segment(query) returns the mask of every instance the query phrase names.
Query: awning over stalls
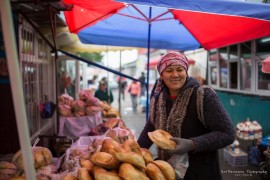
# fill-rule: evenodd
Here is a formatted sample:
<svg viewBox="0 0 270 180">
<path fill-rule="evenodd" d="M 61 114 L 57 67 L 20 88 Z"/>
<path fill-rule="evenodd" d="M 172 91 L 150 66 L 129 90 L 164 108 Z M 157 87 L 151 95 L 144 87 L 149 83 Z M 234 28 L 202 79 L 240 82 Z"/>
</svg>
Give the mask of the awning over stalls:
<svg viewBox="0 0 270 180">
<path fill-rule="evenodd" d="M 71 33 L 69 31 L 68 27 L 57 27 L 55 31 L 56 37 L 55 37 L 57 49 L 62 51 L 71 52 L 75 54 L 78 53 L 83 53 L 88 52 L 88 53 L 110 51 L 119 51 L 124 50 L 135 49 L 134 47 L 130 47 L 124 46 L 126 47 L 118 46 L 107 46 L 101 45 L 85 44 L 80 41 L 77 34 Z M 53 44 L 53 36 L 51 32 L 50 28 L 46 27 L 41 29 L 40 30 L 44 36 L 45 37 Z"/>
</svg>

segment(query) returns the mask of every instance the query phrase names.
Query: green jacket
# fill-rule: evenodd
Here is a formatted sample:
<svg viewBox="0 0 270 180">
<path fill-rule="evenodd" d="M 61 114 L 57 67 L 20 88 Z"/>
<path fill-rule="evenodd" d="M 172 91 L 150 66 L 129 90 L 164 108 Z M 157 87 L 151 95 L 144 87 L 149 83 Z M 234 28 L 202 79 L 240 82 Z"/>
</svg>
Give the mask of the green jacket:
<svg viewBox="0 0 270 180">
<path fill-rule="evenodd" d="M 109 103 L 110 104 L 112 103 L 114 99 L 113 96 L 112 91 L 110 91 L 110 95 L 108 97 L 108 92 L 107 88 L 105 92 L 99 89 L 98 88 L 95 92 L 94 96 L 101 100 L 101 101 L 105 101 Z"/>
</svg>

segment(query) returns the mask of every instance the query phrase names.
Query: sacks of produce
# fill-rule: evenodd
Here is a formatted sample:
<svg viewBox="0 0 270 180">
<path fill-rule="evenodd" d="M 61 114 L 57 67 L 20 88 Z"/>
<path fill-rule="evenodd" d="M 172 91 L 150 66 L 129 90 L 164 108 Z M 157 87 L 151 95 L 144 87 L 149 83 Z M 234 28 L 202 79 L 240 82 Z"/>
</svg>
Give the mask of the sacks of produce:
<svg viewBox="0 0 270 180">
<path fill-rule="evenodd" d="M 51 163 L 52 159 L 52 155 L 51 151 L 47 148 L 43 147 L 33 147 L 32 150 L 32 152 L 34 160 L 34 165 L 37 170 L 39 168 L 45 166 Z M 18 168 L 22 170 L 24 169 L 22 153 L 21 154 L 21 150 L 20 150 L 13 156 L 12 161 Z"/>
<path fill-rule="evenodd" d="M 89 115 L 93 115 L 103 110 L 103 104 L 98 98 L 94 97 L 91 90 L 81 90 L 79 94 L 79 99 L 74 100 L 74 98 L 70 96 L 66 93 L 59 96 L 58 99 L 58 110 L 61 116 L 68 117 L 77 117 Z"/>
<path fill-rule="evenodd" d="M 17 167 L 13 163 L 5 161 L 1 161 L 0 164 L 0 179 L 3 180 L 8 180 L 17 173 Z"/>
<path fill-rule="evenodd" d="M 85 102 L 86 102 L 93 97 L 93 93 L 92 90 L 88 89 L 86 90 L 81 90 L 79 93 L 79 99 Z"/>
<path fill-rule="evenodd" d="M 58 110 L 61 116 L 67 117 L 71 117 L 72 115 L 72 111 L 71 106 L 64 104 L 59 104 L 58 106 Z"/>
<path fill-rule="evenodd" d="M 85 103 L 81 100 L 74 100 L 72 103 L 72 107 L 73 115 L 78 117 L 81 116 L 85 116 Z"/>
<path fill-rule="evenodd" d="M 58 97 L 58 103 L 59 105 L 64 104 L 70 106 L 71 106 L 71 105 L 74 100 L 75 99 L 66 93 L 63 94 Z"/>
</svg>

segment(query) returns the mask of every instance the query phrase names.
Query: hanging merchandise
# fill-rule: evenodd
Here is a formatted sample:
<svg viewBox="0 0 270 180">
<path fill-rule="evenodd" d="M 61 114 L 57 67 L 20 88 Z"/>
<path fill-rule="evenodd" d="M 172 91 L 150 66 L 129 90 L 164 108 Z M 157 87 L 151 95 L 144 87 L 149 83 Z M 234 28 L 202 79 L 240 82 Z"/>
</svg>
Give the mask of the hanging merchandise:
<svg viewBox="0 0 270 180">
<path fill-rule="evenodd" d="M 41 102 L 39 105 L 40 114 L 41 118 L 45 119 L 50 118 L 51 118 L 54 113 L 57 106 L 56 105 L 56 104 L 50 101 L 48 101 L 48 96 L 46 95 L 44 95 L 44 102 Z"/>
</svg>

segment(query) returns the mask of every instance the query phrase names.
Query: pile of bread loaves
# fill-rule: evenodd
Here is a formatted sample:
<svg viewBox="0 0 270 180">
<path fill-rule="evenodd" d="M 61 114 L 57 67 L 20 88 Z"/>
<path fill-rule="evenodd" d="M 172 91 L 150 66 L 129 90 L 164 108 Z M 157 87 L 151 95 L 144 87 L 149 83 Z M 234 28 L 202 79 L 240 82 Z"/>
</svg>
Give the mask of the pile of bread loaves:
<svg viewBox="0 0 270 180">
<path fill-rule="evenodd" d="M 110 137 L 103 136 L 102 138 L 95 138 L 87 147 L 77 146 L 71 147 L 67 152 L 65 161 L 73 162 L 71 166 L 64 168 L 62 167 L 61 172 L 53 171 L 44 168 L 51 162 L 52 157 L 51 153 L 48 149 L 41 147 L 33 148 L 33 153 L 38 180 L 57 180 L 55 179 L 64 180 L 105 180 L 103 179 L 113 180 L 176 180 L 176 175 L 174 169 L 168 162 L 160 160 L 154 160 L 153 154 L 147 149 L 141 148 L 135 139 L 129 138 L 123 141 L 124 142 L 114 140 Z M 22 162 L 22 157 L 20 152 L 17 152 L 13 159 L 13 163 L 9 163 L 5 162 L 6 166 L 6 174 L 0 176 L 1 177 L 6 177 L 10 180 L 26 179 L 24 175 L 16 176 L 17 169 L 24 169 Z M 169 138 L 171 137 L 169 133 L 161 130 L 157 130 L 148 134 L 150 139 L 159 146 L 166 149 L 175 148 L 175 146 Z M 2 172 L 2 165 L 0 162 L 0 172 Z"/>
<path fill-rule="evenodd" d="M 116 118 L 121 116 L 119 112 L 120 111 L 118 111 L 110 105 L 105 101 L 101 101 L 100 104 L 100 105 L 102 108 L 102 116 L 105 118 Z"/>
<path fill-rule="evenodd" d="M 20 149 L 12 158 L 12 162 L 2 161 L 0 163 L 0 179 L 3 180 L 8 180 L 25 179 L 24 172 L 24 170 L 28 167 L 24 167 L 23 162 L 22 153 Z M 40 172 L 45 171 L 49 174 L 55 173 L 57 169 L 56 166 L 51 165 L 52 159 L 52 155 L 51 151 L 47 148 L 43 147 L 33 147 L 32 150 L 33 157 L 34 163 L 34 167 L 36 168 L 37 172 L 37 179 L 42 179 L 40 175 Z"/>
<path fill-rule="evenodd" d="M 175 180 L 176 178 L 175 172 L 171 165 L 165 161 L 159 160 L 154 160 L 153 155 L 149 150 L 140 147 L 136 140 L 132 139 L 128 139 L 121 143 L 117 142 L 117 141 L 107 137 L 108 138 L 103 138 L 97 139 L 90 144 L 89 145 L 87 150 L 80 151 L 73 149 L 72 158 L 76 159 L 73 152 L 76 151 L 78 155 L 78 163 L 75 163 L 74 167 L 62 178 L 66 180 L 75 179 L 91 180 L 92 179 L 101 180 L 105 179 L 114 180 L 122 180 L 120 179 L 129 180 L 129 179 L 152 180 L 160 179 L 167 180 Z"/>
</svg>

